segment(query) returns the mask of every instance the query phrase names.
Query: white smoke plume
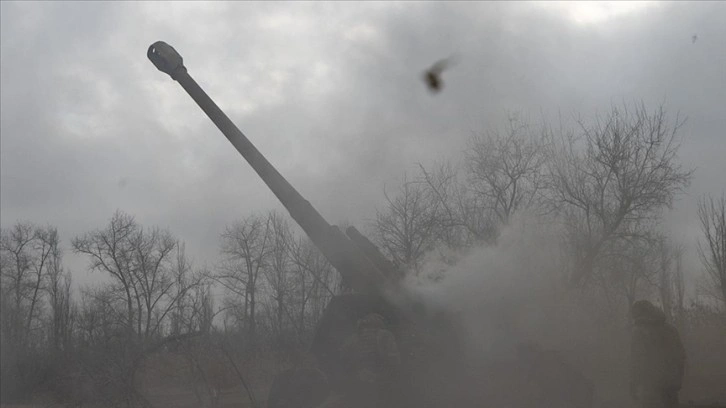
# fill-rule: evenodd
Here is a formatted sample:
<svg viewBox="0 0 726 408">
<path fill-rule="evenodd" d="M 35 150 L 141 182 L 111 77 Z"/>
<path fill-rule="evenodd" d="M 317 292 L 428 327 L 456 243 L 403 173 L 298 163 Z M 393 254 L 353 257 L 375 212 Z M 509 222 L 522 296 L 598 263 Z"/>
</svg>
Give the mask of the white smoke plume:
<svg viewBox="0 0 726 408">
<path fill-rule="evenodd" d="M 466 351 L 473 361 L 517 361 L 519 345 L 535 345 L 543 350 L 553 350 L 564 361 L 591 381 L 600 395 L 598 406 L 612 406 L 627 397 L 622 393 L 628 347 L 626 317 L 604 322 L 596 318 L 597 302 L 590 297 L 588 290 L 569 288 L 561 241 L 562 227 L 534 216 L 520 216 L 503 229 L 496 245 L 473 249 L 462 255 L 453 267 L 431 260 L 418 276 L 409 278 L 407 287 L 437 307 L 453 314 L 457 321 Z"/>
<path fill-rule="evenodd" d="M 503 357 L 511 354 L 518 343 L 536 340 L 550 324 L 548 315 L 556 304 L 557 294 L 561 287 L 563 277 L 559 263 L 558 228 L 533 217 L 521 216 L 503 230 L 496 245 L 474 249 L 463 255 L 454 266 L 448 268 L 440 262 L 432 261 L 427 263 L 422 273 L 406 282 L 410 289 L 423 295 L 437 306 L 455 314 L 459 319 L 474 355 L 497 356 Z M 441 279 L 432 280 L 430 276 L 439 276 Z"/>
</svg>

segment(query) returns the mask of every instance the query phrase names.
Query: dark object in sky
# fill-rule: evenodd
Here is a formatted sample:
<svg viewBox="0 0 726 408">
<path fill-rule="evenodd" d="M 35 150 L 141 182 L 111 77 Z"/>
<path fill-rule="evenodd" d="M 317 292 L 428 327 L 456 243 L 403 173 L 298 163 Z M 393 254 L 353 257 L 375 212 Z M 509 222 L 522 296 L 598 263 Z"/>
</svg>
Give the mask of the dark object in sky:
<svg viewBox="0 0 726 408">
<path fill-rule="evenodd" d="M 695 43 L 697 41 L 698 37 L 695 33 L 692 37 L 692 43 Z"/>
<path fill-rule="evenodd" d="M 452 65 L 452 61 L 450 57 L 445 59 L 442 59 L 433 64 L 424 74 L 424 80 L 428 86 L 429 90 L 435 93 L 440 91 L 443 86 L 443 82 L 441 78 L 441 75 L 445 69 Z"/>
</svg>

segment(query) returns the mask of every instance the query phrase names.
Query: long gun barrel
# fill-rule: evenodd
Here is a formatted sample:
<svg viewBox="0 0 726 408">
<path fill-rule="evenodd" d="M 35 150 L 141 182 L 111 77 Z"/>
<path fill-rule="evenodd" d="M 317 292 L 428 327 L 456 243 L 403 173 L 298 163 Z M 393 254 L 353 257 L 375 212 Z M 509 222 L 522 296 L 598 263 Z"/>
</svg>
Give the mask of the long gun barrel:
<svg viewBox="0 0 726 408">
<path fill-rule="evenodd" d="M 286 208 L 292 217 L 300 226 L 333 266 L 338 270 L 354 291 L 365 293 L 379 293 L 386 280 L 384 273 L 367 257 L 366 253 L 336 227 L 329 224 L 312 205 L 299 194 L 289 183 L 269 162 L 205 92 L 188 73 L 182 58 L 174 48 L 162 41 L 157 41 L 148 48 L 147 56 L 155 66 L 180 84 L 258 174 Z"/>
</svg>

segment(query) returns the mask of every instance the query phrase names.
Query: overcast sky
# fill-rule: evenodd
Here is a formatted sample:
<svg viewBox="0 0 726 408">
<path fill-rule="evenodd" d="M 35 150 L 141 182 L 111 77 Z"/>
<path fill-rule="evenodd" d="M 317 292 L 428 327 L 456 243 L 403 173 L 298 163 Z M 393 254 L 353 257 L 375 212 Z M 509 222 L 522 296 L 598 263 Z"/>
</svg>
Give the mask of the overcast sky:
<svg viewBox="0 0 726 408">
<path fill-rule="evenodd" d="M 415 173 L 417 162 L 459 158 L 470 135 L 502 125 L 508 111 L 520 111 L 534 118 L 578 114 L 586 118 L 605 112 L 612 103 L 643 101 L 651 110 L 663 101 L 669 113 L 687 115 L 681 158 L 684 166 L 696 168 L 694 181 L 668 218 L 678 238 L 692 241 L 699 231 L 693 203 L 700 193 L 722 194 L 726 183 L 726 2 L 684 3 L 434 3 L 114 2 L 2 2 L 1 17 L 0 221 L 5 228 L 20 220 L 57 225 L 68 250 L 72 237 L 106 225 L 116 208 L 131 214 L 144 226 L 163 226 L 183 240 L 197 265 L 215 262 L 220 234 L 226 224 L 255 212 L 283 208 L 247 164 L 178 84 L 157 70 L 145 56 L 149 44 L 164 39 L 182 55 L 189 72 L 268 159 L 332 223 L 349 222 L 362 227 L 382 202 L 382 186 L 395 184 L 404 172 Z M 435 97 L 426 91 L 420 75 L 434 60 L 456 54 L 461 62 L 444 74 L 445 88 Z M 89 279 L 82 271 L 87 262 L 67 252 L 66 261 L 81 282 Z"/>
</svg>

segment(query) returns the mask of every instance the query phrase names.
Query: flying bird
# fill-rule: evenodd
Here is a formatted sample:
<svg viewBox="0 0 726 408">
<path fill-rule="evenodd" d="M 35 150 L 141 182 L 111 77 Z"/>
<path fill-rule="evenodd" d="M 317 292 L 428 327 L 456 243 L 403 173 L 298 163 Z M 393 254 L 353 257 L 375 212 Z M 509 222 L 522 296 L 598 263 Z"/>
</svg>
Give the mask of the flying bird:
<svg viewBox="0 0 726 408">
<path fill-rule="evenodd" d="M 695 33 L 693 36 L 692 34 L 692 43 L 695 43 L 697 41 L 698 37 Z"/>
<path fill-rule="evenodd" d="M 424 73 L 423 78 L 428 87 L 430 91 L 435 93 L 440 91 L 443 86 L 443 82 L 441 76 L 444 70 L 453 65 L 453 57 L 442 59 L 435 63 Z"/>
</svg>

